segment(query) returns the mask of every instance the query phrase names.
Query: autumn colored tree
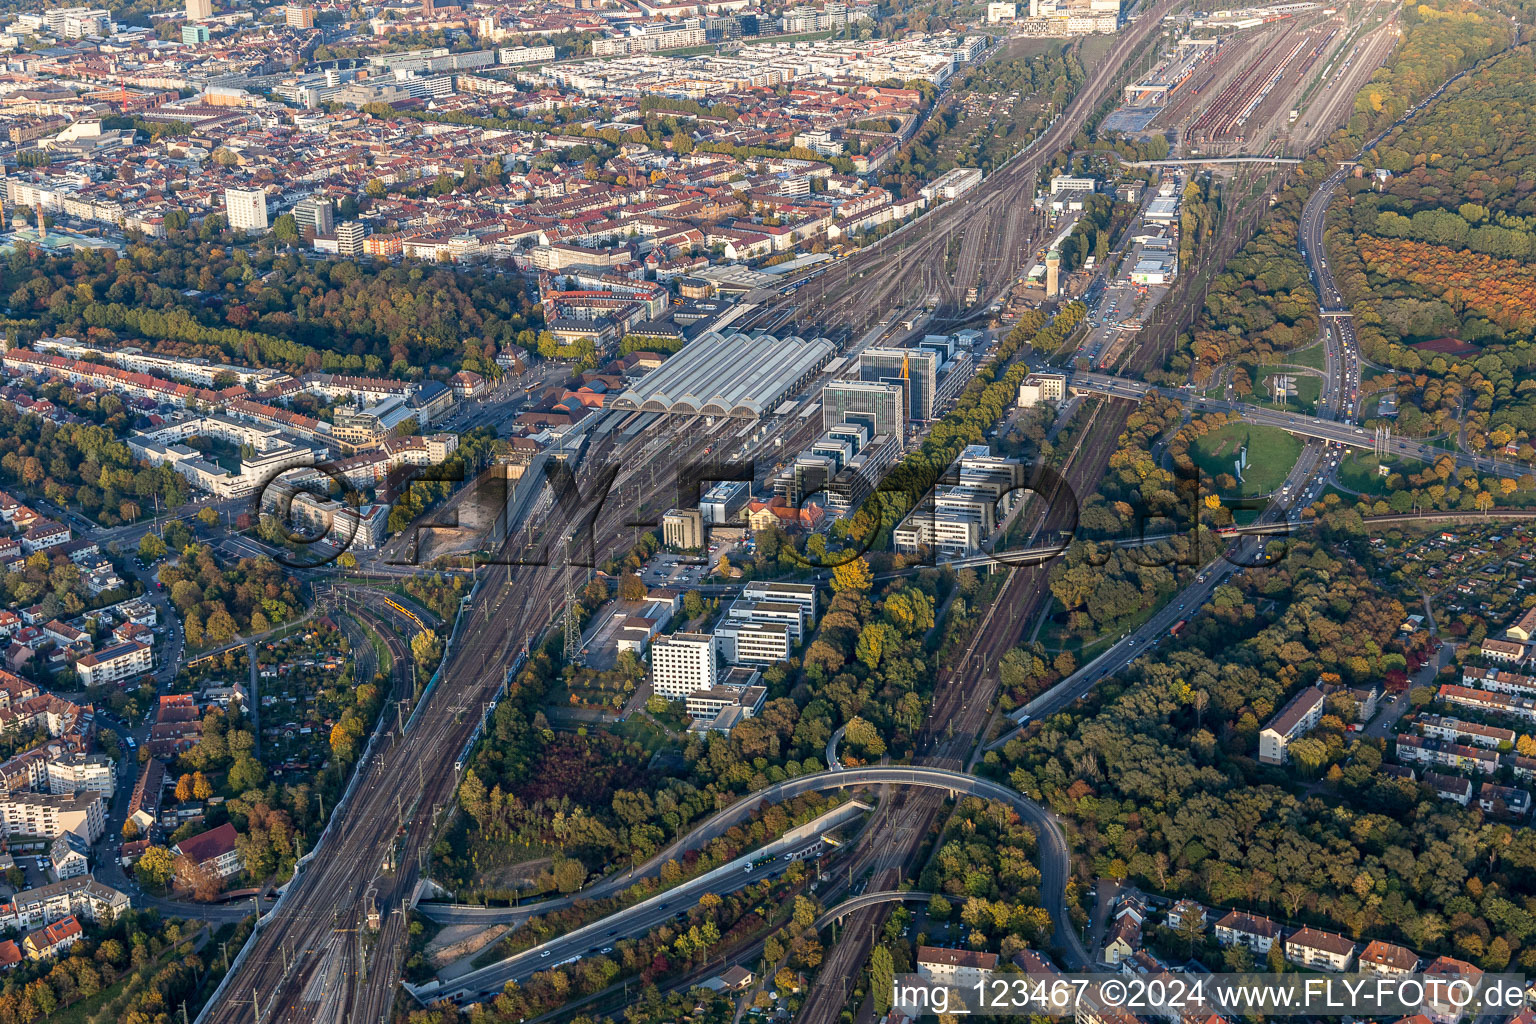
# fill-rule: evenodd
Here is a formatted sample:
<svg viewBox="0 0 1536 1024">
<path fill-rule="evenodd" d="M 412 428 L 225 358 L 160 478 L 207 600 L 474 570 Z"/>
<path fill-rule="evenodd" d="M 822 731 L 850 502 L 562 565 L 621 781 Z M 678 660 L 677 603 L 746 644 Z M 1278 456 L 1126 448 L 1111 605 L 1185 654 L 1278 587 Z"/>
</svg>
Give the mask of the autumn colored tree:
<svg viewBox="0 0 1536 1024">
<path fill-rule="evenodd" d="M 153 892 L 164 892 L 176 871 L 175 857 L 165 848 L 158 846 L 149 846 L 133 865 L 133 873 L 136 880 L 145 888 Z"/>
<path fill-rule="evenodd" d="M 835 593 L 847 591 L 868 592 L 873 585 L 873 575 L 868 563 L 863 556 L 858 556 L 834 567 L 831 587 Z"/>
</svg>

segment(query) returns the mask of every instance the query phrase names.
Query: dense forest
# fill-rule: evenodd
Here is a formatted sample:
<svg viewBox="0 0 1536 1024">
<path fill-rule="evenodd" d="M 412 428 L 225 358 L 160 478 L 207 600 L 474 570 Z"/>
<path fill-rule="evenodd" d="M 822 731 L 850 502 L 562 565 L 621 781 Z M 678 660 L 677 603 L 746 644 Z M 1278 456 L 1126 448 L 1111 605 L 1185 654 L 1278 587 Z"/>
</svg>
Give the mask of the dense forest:
<svg viewBox="0 0 1536 1024">
<path fill-rule="evenodd" d="M 1394 637 L 1404 606 L 1375 582 L 1353 553 L 1362 541 L 1326 529 L 1273 569 L 1252 569 L 1222 585 L 1182 636 L 1098 689 L 1086 706 L 1046 721 L 987 761 L 1022 791 L 1041 797 L 1070 821 L 1089 877 L 1129 878 L 1161 894 L 1191 896 L 1220 907 L 1234 905 L 1339 929 L 1356 938 L 1381 937 L 1406 943 L 1424 954 L 1451 953 L 1493 969 L 1536 964 L 1536 921 L 1529 908 L 1536 882 L 1536 834 L 1483 821 L 1480 813 L 1435 799 L 1417 786 L 1380 774 L 1381 741 L 1360 739 L 1344 730 L 1349 709 L 1336 703 L 1297 756 L 1300 779 L 1254 761 L 1258 728 L 1297 689 L 1318 680 L 1368 684 L 1405 667 Z"/>
<path fill-rule="evenodd" d="M 1504 18 L 1469 0 L 1431 0 L 1403 6 L 1401 16 L 1405 37 L 1388 62 L 1356 96 L 1355 111 L 1346 131 L 1330 140 L 1330 148 L 1340 153 L 1341 159 L 1353 159 L 1365 139 L 1403 116 L 1415 103 L 1427 96 L 1454 74 L 1507 47 L 1512 42 L 1513 26 Z"/>
<path fill-rule="evenodd" d="M 129 910 L 109 925 L 93 927 L 61 957 L 25 962 L 8 971 L 0 993 L 0 1024 L 25 1024 L 52 1017 L 90 1022 L 119 1021 L 129 1024 L 157 1024 L 170 1021 L 170 1013 L 195 995 L 206 959 L 194 951 L 198 923 L 163 919 L 157 913 Z"/>
<path fill-rule="evenodd" d="M 998 951 L 1006 958 L 1026 948 L 1038 948 L 1050 938 L 1053 928 L 1048 912 L 1038 906 L 1039 870 L 1036 865 L 1037 837 L 1033 829 L 1022 824 L 1014 810 L 1004 803 L 967 797 L 957 804 L 933 855 L 920 876 L 917 889 L 937 894 L 928 904 L 929 922 L 958 921 L 968 930 L 967 942 L 972 948 Z"/>
<path fill-rule="evenodd" d="M 959 82 L 949 87 L 946 100 L 900 150 L 892 163 L 880 174 L 879 183 L 897 195 L 912 196 L 925 183 L 957 166 L 974 166 L 990 171 L 1028 143 L 1049 119 L 1049 110 L 1059 110 L 1081 84 L 1085 74 L 1075 51 L 1054 49 L 1028 57 L 996 59 L 963 74 Z M 986 104 L 1002 104 L 1001 94 L 1015 92 L 1024 97 L 1041 97 L 1049 100 L 1041 115 L 1028 125 L 1007 117 L 994 125 L 989 117 L 983 130 L 983 116 L 964 117 L 961 109 L 967 96 L 987 97 Z M 1010 113 L 1018 111 L 1017 104 L 1007 108 Z"/>
<path fill-rule="evenodd" d="M 270 558 L 243 558 L 227 569 L 220 566 L 209 546 L 193 544 L 184 549 L 178 562 L 160 567 L 158 578 L 183 617 L 187 644 L 193 648 L 207 644 L 222 644 L 234 638 L 237 633 L 260 633 L 301 613 L 304 607 L 295 579 Z"/>
<path fill-rule="evenodd" d="M 436 364 L 495 373 L 495 351 L 512 342 L 531 345 L 540 322 L 520 277 L 449 267 L 302 260 L 296 253 L 276 251 L 274 238 L 238 246 L 206 221 L 198 233 L 176 230 L 168 240 L 131 245 L 126 256 L 95 251 L 55 257 L 21 249 L 0 262 L 0 291 L 8 296 L 9 314 L 0 325 L 24 341 L 40 336 L 69 335 L 107 344 L 120 339 L 160 352 L 302 371 L 367 372 L 415 378 Z"/>
<path fill-rule="evenodd" d="M 1459 201 L 1480 204 L 1485 213 L 1521 218 L 1536 215 L 1536 112 L 1531 105 L 1536 91 L 1536 55 L 1525 46 L 1515 50 L 1453 84 L 1442 97 L 1384 140 L 1377 150 L 1377 165 L 1393 173 L 1383 191 L 1417 209 L 1445 207 L 1455 208 Z M 1529 224 L 1522 223 L 1516 229 L 1528 232 Z"/>
<path fill-rule="evenodd" d="M 167 466 L 134 468 L 131 451 L 110 428 L 88 424 L 57 424 L 30 414 L 18 414 L 11 406 L 0 402 L 0 480 L 21 501 L 35 494 L 62 506 L 76 507 L 107 527 L 153 515 L 156 501 L 167 508 L 186 502 L 191 494 L 186 480 Z"/>
<path fill-rule="evenodd" d="M 1196 363 L 1196 382 L 1207 380 L 1212 368 L 1232 360 L 1247 365 L 1274 360 L 1278 355 L 1314 343 L 1319 329 L 1317 298 L 1297 246 L 1297 224 L 1311 184 L 1306 181 L 1284 191 L 1257 235 L 1228 263 L 1212 283 L 1202 315 L 1181 346 Z"/>
<path fill-rule="evenodd" d="M 820 769 L 825 745 L 838 725 L 849 724 L 847 745 L 850 758 L 909 751 L 932 681 L 930 645 L 943 640 L 931 634 L 944 577 L 934 570 L 876 589 L 862 560 L 838 569 L 839 590 L 821 619 L 819 632 L 802 657 L 768 669 L 762 676 L 770 696 L 762 712 L 738 725 L 728 736 L 689 734 L 678 741 L 677 756 L 658 769 L 646 744 L 607 730 L 555 732 L 541 708 L 558 675 L 551 652 L 536 652 L 511 695 L 498 705 L 459 794 L 471 831 L 457 832 L 437 850 L 446 878 L 468 887 L 491 864 L 519 851 L 554 851 L 573 864 L 568 882 L 556 871 L 549 883 L 567 891 L 581 886 L 590 870 L 650 857 L 718 806 L 720 798 L 735 798 L 773 782 Z M 955 598 L 962 614 L 980 584 L 973 573 L 966 573 Z M 583 596 L 589 612 L 607 599 L 598 593 Z"/>
<path fill-rule="evenodd" d="M 1528 380 L 1534 357 L 1529 338 L 1536 321 L 1536 280 L 1530 264 L 1536 255 L 1536 200 L 1531 194 L 1532 145 L 1527 131 L 1536 94 L 1536 57 L 1525 47 L 1496 58 L 1459 81 L 1446 94 L 1385 140 L 1377 153 L 1387 180 L 1355 179 L 1331 209 L 1327 239 L 1339 284 L 1353 308 L 1362 352 L 1369 359 L 1400 373 L 1374 382 L 1395 391 L 1402 409 L 1394 428 L 1411 435 L 1458 434 L 1473 451 L 1510 449 L 1530 458 L 1536 419 L 1536 382 Z"/>
</svg>

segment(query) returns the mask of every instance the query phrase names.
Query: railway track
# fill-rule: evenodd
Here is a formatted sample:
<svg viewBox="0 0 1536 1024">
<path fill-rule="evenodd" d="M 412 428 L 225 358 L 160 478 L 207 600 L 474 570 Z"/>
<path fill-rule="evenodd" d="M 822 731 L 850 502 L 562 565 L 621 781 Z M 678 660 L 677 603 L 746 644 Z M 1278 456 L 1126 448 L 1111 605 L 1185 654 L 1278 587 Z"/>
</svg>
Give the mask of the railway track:
<svg viewBox="0 0 1536 1024">
<path fill-rule="evenodd" d="M 867 329 L 883 310 L 935 293 L 951 312 L 964 305 L 964 295 L 987 267 L 1002 267 L 1012 253 L 1024 251 L 1023 237 L 1028 229 L 1022 209 L 1033 200 L 1036 176 L 1048 158 L 1069 145 L 1101 102 L 1129 57 L 1150 38 L 1173 5 L 1172 0 L 1162 0 L 1123 32 L 1108 56 L 1095 68 L 1061 116 L 1042 133 L 969 192 L 833 266 L 815 271 L 819 276 L 796 289 L 765 302 L 741 327 L 755 327 L 775 321 L 787 306 L 805 306 L 796 322 L 807 320 L 855 334 Z M 962 273 L 949 278 L 942 269 L 951 236 L 965 234 L 980 251 L 967 258 L 964 268 L 976 276 L 968 281 Z M 985 305 L 1000 289 L 1008 274 L 987 274 L 985 293 L 978 295 L 976 305 Z M 998 211 L 1008 211 L 999 224 Z"/>
<path fill-rule="evenodd" d="M 1284 42 L 1283 35 L 1274 40 L 1233 79 L 1205 109 L 1185 133 L 1184 139 L 1186 146 L 1192 143 L 1209 141 L 1224 136 L 1236 119 L 1243 103 L 1253 90 L 1256 75 L 1265 67 Z"/>
</svg>

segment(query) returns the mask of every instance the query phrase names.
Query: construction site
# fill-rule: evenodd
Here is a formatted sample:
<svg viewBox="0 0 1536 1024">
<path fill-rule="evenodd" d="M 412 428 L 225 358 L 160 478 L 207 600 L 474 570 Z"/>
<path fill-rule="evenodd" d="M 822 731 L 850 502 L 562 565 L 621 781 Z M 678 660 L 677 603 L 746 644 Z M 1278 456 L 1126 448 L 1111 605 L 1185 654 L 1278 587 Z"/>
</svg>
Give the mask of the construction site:
<svg viewBox="0 0 1536 1024">
<path fill-rule="evenodd" d="M 1106 129 L 1134 136 L 1165 135 L 1178 156 L 1297 155 L 1320 141 L 1325 126 L 1339 120 L 1339 103 L 1347 103 L 1386 59 L 1399 37 L 1395 6 L 1367 4 L 1336 9 L 1311 2 L 1222 12 L 1188 21 L 1187 32 L 1146 75 L 1125 88 L 1123 105 L 1105 121 Z"/>
</svg>

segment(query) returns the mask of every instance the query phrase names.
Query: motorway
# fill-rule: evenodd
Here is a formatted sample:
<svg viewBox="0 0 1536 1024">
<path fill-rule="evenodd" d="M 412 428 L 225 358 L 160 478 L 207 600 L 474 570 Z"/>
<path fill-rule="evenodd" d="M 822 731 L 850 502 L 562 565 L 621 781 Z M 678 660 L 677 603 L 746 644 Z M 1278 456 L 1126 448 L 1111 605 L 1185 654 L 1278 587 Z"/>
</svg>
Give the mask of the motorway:
<svg viewBox="0 0 1536 1024">
<path fill-rule="evenodd" d="M 1266 541 L 1262 536 L 1245 536 L 1222 559 L 1197 576 L 1196 582 L 1132 636 L 1024 710 L 1025 715 L 1049 714 L 1076 699 L 1100 678 L 1123 667 L 1155 643 L 1177 617 L 1208 599 L 1215 587 L 1243 568 L 1241 563 L 1263 564 L 1261 547 Z M 1006 629 L 999 629 L 989 614 L 958 668 L 936 691 L 933 720 L 944 721 L 943 740 L 925 729 L 925 756 L 948 759 L 961 744 L 955 741 L 970 731 L 970 720 L 986 703 L 976 685 L 968 685 L 964 676 L 986 676 L 988 651 L 996 645 L 982 641 L 983 636 L 1006 635 Z M 1260 517 L 1260 524 L 1278 524 L 1288 505 L 1314 498 L 1321 487 L 1320 467 L 1326 457 L 1318 445 L 1309 445 L 1290 473 L 1281 493 L 1295 496 L 1272 502 Z M 1059 880 L 1063 887 L 1070 868 L 1064 844 L 1059 849 L 1053 839 L 1060 834 L 1054 823 L 1029 817 L 1035 805 L 1019 806 L 1020 794 L 1001 786 L 998 798 L 1007 799 L 1040 830 L 1042 838 L 1042 869 L 1051 876 L 1043 885 L 1044 891 L 1054 891 Z M 1335 416 L 1343 402 L 1345 371 L 1352 363 L 1347 329 L 1328 335 L 1328 377 L 1333 383 L 1325 397 L 1324 412 Z M 1348 424 L 1290 416 L 1276 413 L 1272 423 L 1303 434 L 1363 447 L 1360 430 Z M 837 777 L 839 784 L 891 782 L 891 777 L 867 774 L 871 772 L 932 772 L 944 769 L 917 767 L 901 769 L 859 769 L 821 773 Z M 841 1009 L 842 986 L 832 986 L 830 997 L 817 1003 L 808 1002 L 801 1019 L 832 1019 L 831 1008 Z M 1095 389 L 1107 395 L 1138 400 L 1146 385 L 1105 379 Z M 1074 929 L 1059 929 L 1057 939 L 1067 950 L 1066 959 L 1085 964 L 1090 961 Z M 845 979 L 860 966 L 862 949 L 857 951 L 843 965 L 829 961 L 821 975 L 838 974 Z M 884 844 L 907 847 L 887 830 L 877 827 L 863 845 L 872 847 Z M 1209 404 L 1211 408 L 1235 409 L 1258 420 L 1270 411 L 1218 402 Z M 1049 898 L 1046 903 L 1058 925 L 1067 920 L 1064 907 Z M 1314 197 L 1315 224 L 1320 225 L 1324 199 Z M 875 908 L 876 900 L 868 906 L 849 906 L 845 912 L 858 913 Z M 969 671 L 978 655 L 982 660 L 980 673 Z M 1331 278 L 1323 277 L 1325 294 L 1329 293 Z M 1421 447 L 1420 453 L 1430 457 L 1440 454 Z M 1322 251 L 1316 240 L 1309 248 L 1314 254 Z M 610 929 L 622 918 L 614 917 L 605 922 Z M 1189 395 L 1175 392 L 1173 396 L 1188 401 Z M 1090 437 L 1079 448 L 1093 448 Z M 899 782 L 922 785 L 910 777 Z M 765 794 L 755 794 L 750 800 L 760 801 Z M 955 772 L 950 778 L 970 779 Z M 954 787 L 972 793 L 968 785 Z M 847 936 L 858 931 L 850 926 Z M 791 781 L 804 785 L 807 779 Z"/>
<path fill-rule="evenodd" d="M 1321 329 L 1325 346 L 1325 377 L 1323 401 L 1319 417 L 1305 417 L 1222 400 L 1204 399 L 1188 388 L 1152 388 L 1146 384 L 1098 374 L 1076 374 L 1071 387 L 1138 400 L 1151 389 L 1197 408 L 1238 413 L 1245 422 L 1275 426 L 1309 438 L 1277 493 L 1272 494 L 1255 521 L 1245 525 L 1256 532 L 1244 534 L 1197 572 L 1196 578 L 1142 624 L 1078 670 L 1007 716 L 1015 727 L 986 746 L 989 750 L 1000 748 L 1036 720 L 1061 712 L 1090 692 L 1100 680 L 1120 672 L 1157 646 L 1178 622 L 1194 615 L 1231 576 L 1273 563 L 1274 552 L 1268 547 L 1274 538 L 1263 532 L 1268 525 L 1297 521 L 1297 510 L 1318 498 L 1337 461 L 1318 440 L 1369 448 L 1363 429 L 1353 425 L 1353 400 L 1345 398 L 1345 389 L 1358 390 L 1359 361 L 1353 335 L 1325 321 Z M 1324 181 L 1305 203 L 1298 243 L 1302 256 L 1309 261 L 1326 310 L 1341 311 L 1342 304 L 1323 255 L 1321 238 L 1326 208 L 1344 173 L 1342 169 Z M 1195 566 L 1205 561 L 1198 545 L 1189 554 Z"/>
<path fill-rule="evenodd" d="M 1144 383 L 1093 374 L 1077 374 L 1072 381 L 1072 387 L 1138 400 L 1151 389 L 1197 408 L 1238 413 L 1244 422 L 1274 426 L 1309 439 L 1281 486 L 1247 528 L 1256 532 L 1244 534 L 1197 572 L 1195 579 L 1135 630 L 1123 635 L 1105 651 L 1051 688 L 1007 716 L 1015 727 L 986 746 L 993 751 L 1022 733 L 1031 722 L 1058 713 L 1089 693 L 1100 680 L 1118 673 L 1155 648 L 1178 622 L 1194 615 L 1228 579 L 1247 570 L 1272 564 L 1274 552 L 1267 547 L 1274 540 L 1263 530 L 1272 524 L 1298 521 L 1298 509 L 1317 499 L 1337 462 L 1317 440 L 1368 448 L 1376 439 L 1352 423 L 1358 392 L 1359 356 L 1345 308 L 1325 258 L 1322 239 L 1327 207 L 1346 172 L 1342 169 L 1321 182 L 1304 205 L 1298 239 L 1299 252 L 1307 261 L 1325 313 L 1345 314 L 1324 319 L 1321 329 L 1325 350 L 1325 377 L 1320 417 L 1306 417 L 1223 400 L 1204 399 L 1189 388 L 1152 388 Z M 1393 438 L 1393 449 L 1411 457 L 1433 458 L 1426 446 Z M 1198 546 L 1190 551 L 1190 562 L 1200 566 L 1205 560 Z"/>
<path fill-rule="evenodd" d="M 1327 208 L 1349 171 L 1341 167 L 1326 179 L 1308 198 L 1304 205 L 1298 230 L 1298 245 L 1301 256 L 1307 261 L 1312 282 L 1317 292 L 1322 313 L 1325 350 L 1324 383 L 1322 398 L 1326 415 L 1332 418 L 1342 410 L 1345 420 L 1355 418 L 1359 409 L 1360 359 L 1351 319 L 1327 262 L 1324 241 Z"/>
</svg>

